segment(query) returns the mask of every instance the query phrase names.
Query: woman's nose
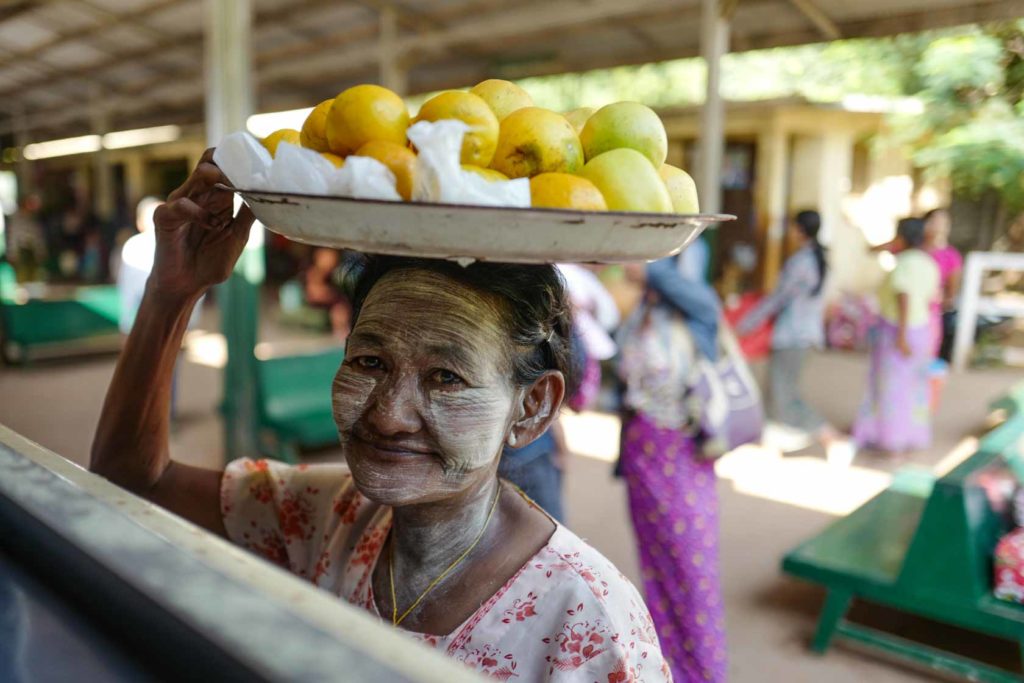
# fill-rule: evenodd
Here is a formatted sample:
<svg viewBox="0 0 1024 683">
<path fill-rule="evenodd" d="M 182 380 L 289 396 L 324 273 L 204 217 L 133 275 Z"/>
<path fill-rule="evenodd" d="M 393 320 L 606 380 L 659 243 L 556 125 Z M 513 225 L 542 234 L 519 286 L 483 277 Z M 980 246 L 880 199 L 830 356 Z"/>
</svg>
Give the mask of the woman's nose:
<svg viewBox="0 0 1024 683">
<path fill-rule="evenodd" d="M 390 436 L 417 433 L 422 427 L 419 409 L 418 382 L 415 377 L 401 376 L 383 385 L 375 396 L 367 413 L 367 422 L 380 436 Z"/>
</svg>

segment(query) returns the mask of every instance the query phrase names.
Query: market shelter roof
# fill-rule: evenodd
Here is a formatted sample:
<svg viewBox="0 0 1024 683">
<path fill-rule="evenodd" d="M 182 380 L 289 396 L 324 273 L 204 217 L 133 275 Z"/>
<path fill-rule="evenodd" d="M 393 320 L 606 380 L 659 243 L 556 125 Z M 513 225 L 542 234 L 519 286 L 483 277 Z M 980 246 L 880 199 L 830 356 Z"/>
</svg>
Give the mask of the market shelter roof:
<svg viewBox="0 0 1024 683">
<path fill-rule="evenodd" d="M 515 78 L 698 55 L 700 0 L 425 0 L 340 2 L 336 0 L 253 0 L 255 15 L 253 47 L 258 111 L 308 106 L 354 83 L 379 80 L 382 57 L 400 70 L 410 93 L 466 85 L 487 77 Z M 203 120 L 203 50 L 204 8 L 201 0 L 0 0 L 0 107 L 12 115 L 8 121 L 0 120 L 0 134 L 9 133 L 20 115 L 35 139 L 92 132 L 96 104 L 107 109 L 111 130 L 169 123 L 197 123 Z M 1024 14 L 1021 0 L 727 0 L 735 6 L 731 47 L 735 51 L 848 37 L 876 36 L 1016 17 Z M 395 40 L 380 42 L 390 31 Z"/>
</svg>

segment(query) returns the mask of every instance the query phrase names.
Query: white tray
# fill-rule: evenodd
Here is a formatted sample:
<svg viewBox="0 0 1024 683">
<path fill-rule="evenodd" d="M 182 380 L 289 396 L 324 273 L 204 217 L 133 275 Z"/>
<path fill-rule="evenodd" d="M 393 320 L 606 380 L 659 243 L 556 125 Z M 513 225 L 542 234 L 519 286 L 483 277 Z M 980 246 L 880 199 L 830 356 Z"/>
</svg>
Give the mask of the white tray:
<svg viewBox="0 0 1024 683">
<path fill-rule="evenodd" d="M 226 188 L 239 193 L 265 227 L 290 239 L 313 245 L 352 249 L 360 252 L 448 259 L 532 263 L 573 262 L 609 263 L 652 260 L 678 253 L 709 225 L 736 219 L 728 215 L 685 215 L 626 212 L 590 212 L 548 209 L 529 209 L 351 199 Z"/>
</svg>

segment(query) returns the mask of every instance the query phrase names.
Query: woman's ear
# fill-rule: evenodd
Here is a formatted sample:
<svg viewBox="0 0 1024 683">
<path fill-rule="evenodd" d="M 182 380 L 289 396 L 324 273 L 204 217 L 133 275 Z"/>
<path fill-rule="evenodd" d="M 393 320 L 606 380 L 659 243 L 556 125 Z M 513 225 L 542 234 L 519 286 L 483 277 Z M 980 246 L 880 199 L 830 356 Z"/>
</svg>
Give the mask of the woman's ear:
<svg viewBox="0 0 1024 683">
<path fill-rule="evenodd" d="M 527 445 L 543 434 L 557 418 L 565 393 L 565 379 L 561 372 L 551 371 L 544 374 L 523 392 L 517 412 L 517 419 L 512 423 L 508 439 L 508 445 L 519 448 Z"/>
</svg>

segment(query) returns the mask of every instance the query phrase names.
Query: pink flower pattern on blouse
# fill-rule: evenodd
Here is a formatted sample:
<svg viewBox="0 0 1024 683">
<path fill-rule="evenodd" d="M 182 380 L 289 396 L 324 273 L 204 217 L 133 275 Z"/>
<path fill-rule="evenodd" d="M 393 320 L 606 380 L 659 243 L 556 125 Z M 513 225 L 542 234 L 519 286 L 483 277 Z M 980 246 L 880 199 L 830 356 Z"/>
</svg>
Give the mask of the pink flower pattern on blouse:
<svg viewBox="0 0 1024 683">
<path fill-rule="evenodd" d="M 593 683 L 659 682 L 672 680 L 647 609 L 635 588 L 608 560 L 560 524 L 546 545 L 465 622 L 448 635 L 408 634 L 498 681 L 539 681 Z M 222 481 L 221 510 L 231 540 L 352 603 L 376 614 L 371 577 L 391 525 L 391 509 L 372 503 L 358 492 L 346 466 L 334 464 L 293 467 L 270 461 L 237 460 L 228 465 Z"/>
</svg>

